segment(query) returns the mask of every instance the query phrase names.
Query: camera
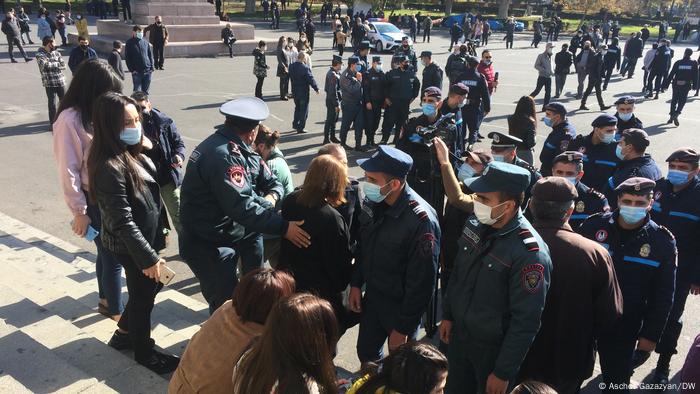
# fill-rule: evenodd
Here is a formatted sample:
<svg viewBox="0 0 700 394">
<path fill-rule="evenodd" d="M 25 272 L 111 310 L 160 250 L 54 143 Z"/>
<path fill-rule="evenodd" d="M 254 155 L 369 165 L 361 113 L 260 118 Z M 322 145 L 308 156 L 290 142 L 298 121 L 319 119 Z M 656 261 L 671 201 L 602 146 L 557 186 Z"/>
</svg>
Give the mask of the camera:
<svg viewBox="0 0 700 394">
<path fill-rule="evenodd" d="M 435 123 L 429 126 L 420 126 L 416 128 L 416 135 L 420 138 L 416 138 L 420 141 L 414 141 L 430 146 L 432 145 L 432 141 L 435 137 L 440 138 L 449 146 L 455 142 L 457 137 L 457 131 L 454 119 L 455 113 L 448 113 L 439 118 Z"/>
</svg>

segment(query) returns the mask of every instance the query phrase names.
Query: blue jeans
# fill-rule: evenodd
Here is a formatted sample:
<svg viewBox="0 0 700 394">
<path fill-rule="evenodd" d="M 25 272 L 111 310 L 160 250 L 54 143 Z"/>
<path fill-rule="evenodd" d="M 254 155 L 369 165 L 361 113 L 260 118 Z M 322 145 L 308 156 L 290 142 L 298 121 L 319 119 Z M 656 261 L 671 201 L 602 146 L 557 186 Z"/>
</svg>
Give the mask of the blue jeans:
<svg viewBox="0 0 700 394">
<path fill-rule="evenodd" d="M 121 280 L 122 265 L 111 252 L 104 247 L 101 242 L 101 237 L 97 236 L 94 241 L 97 249 L 96 268 L 96 274 L 98 285 L 99 299 L 106 299 L 108 304 L 108 310 L 111 315 L 121 315 L 124 309 L 121 297 L 121 289 L 122 285 Z M 86 212 L 91 221 L 91 226 L 101 232 L 101 218 L 98 206 L 88 204 Z"/>
<path fill-rule="evenodd" d="M 309 107 L 309 97 L 300 95 L 294 94 L 294 104 L 295 102 L 294 116 L 292 124 L 293 129 L 301 132 L 304 128 L 308 117 Z"/>
<path fill-rule="evenodd" d="M 149 90 L 151 82 L 151 78 L 152 76 L 150 71 L 148 72 L 132 72 L 133 92 L 141 91 L 149 95 Z"/>
</svg>

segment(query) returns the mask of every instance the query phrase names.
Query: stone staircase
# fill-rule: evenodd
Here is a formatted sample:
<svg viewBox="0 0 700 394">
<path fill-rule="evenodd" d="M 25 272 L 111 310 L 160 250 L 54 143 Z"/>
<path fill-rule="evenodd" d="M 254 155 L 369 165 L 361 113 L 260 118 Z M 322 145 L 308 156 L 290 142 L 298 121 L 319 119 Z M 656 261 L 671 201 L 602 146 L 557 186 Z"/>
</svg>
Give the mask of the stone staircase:
<svg viewBox="0 0 700 394">
<path fill-rule="evenodd" d="M 167 392 L 168 376 L 159 376 L 136 363 L 131 352 L 114 350 L 106 344 L 116 327 L 114 322 L 97 313 L 96 308 L 98 299 L 93 260 L 95 256 L 61 240 L 0 213 L 0 326 L 0 393 L 46 392 L 101 392 L 162 393 Z M 206 305 L 166 286 L 158 295 L 152 317 L 152 335 L 158 347 L 180 356 L 191 337 L 208 317 L 208 309 Z"/>
</svg>

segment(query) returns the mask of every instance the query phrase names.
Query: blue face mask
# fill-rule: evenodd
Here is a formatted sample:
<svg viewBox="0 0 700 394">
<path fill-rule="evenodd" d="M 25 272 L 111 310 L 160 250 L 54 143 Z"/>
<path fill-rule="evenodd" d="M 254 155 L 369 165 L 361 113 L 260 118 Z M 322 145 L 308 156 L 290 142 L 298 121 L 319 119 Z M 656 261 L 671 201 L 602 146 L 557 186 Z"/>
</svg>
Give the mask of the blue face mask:
<svg viewBox="0 0 700 394">
<path fill-rule="evenodd" d="M 356 66 L 356 72 L 362 72 L 362 65 L 358 63 Z"/>
<path fill-rule="evenodd" d="M 466 179 L 474 177 L 476 172 L 475 171 L 469 164 L 465 163 L 464 163 L 459 166 L 457 176 L 460 181 L 465 181 Z"/>
<path fill-rule="evenodd" d="M 615 154 L 620 160 L 624 160 L 624 155 L 622 153 L 622 149 L 620 145 L 617 145 Z"/>
<path fill-rule="evenodd" d="M 638 223 L 645 218 L 647 214 L 646 207 L 637 207 L 627 206 L 621 205 L 619 211 L 620 215 L 624 221 L 628 224 L 632 225 Z"/>
<path fill-rule="evenodd" d="M 368 182 L 364 182 L 362 188 L 365 195 L 370 201 L 377 203 L 381 202 L 385 199 L 387 195 L 382 195 L 380 189 L 389 184 L 382 186 L 376 185 Z"/>
<path fill-rule="evenodd" d="M 429 117 L 434 117 L 437 113 L 437 109 L 435 104 L 424 103 L 422 106 L 422 110 L 423 114 Z"/>
<path fill-rule="evenodd" d="M 505 160 L 505 159 L 504 155 L 496 154 L 492 154 L 493 160 L 499 162 L 504 162 Z"/>
<path fill-rule="evenodd" d="M 614 140 L 615 134 L 614 132 L 612 133 L 604 133 L 601 138 L 601 141 L 605 144 L 609 144 L 613 142 Z"/>
<path fill-rule="evenodd" d="M 628 113 L 618 113 L 618 117 L 623 121 L 628 121 L 632 118 L 633 114 L 632 112 Z"/>
<path fill-rule="evenodd" d="M 137 32 L 136 34 L 136 38 L 141 39 L 143 38 L 143 32 Z"/>
<path fill-rule="evenodd" d="M 140 123 L 134 128 L 125 128 L 120 134 L 120 140 L 125 144 L 129 146 L 136 145 L 141 141 L 142 136 L 142 132 Z"/>
<path fill-rule="evenodd" d="M 684 171 L 676 170 L 670 169 L 672 170 L 669 170 L 667 178 L 670 183 L 675 186 L 679 186 L 684 184 L 688 182 L 689 173 Z"/>
<path fill-rule="evenodd" d="M 548 127 L 552 127 L 553 123 L 552 119 L 547 117 L 544 117 L 543 120 L 544 124 Z"/>
<path fill-rule="evenodd" d="M 575 176 L 573 177 L 564 177 L 565 179 L 575 186 L 577 185 L 578 181 L 576 177 Z"/>
</svg>

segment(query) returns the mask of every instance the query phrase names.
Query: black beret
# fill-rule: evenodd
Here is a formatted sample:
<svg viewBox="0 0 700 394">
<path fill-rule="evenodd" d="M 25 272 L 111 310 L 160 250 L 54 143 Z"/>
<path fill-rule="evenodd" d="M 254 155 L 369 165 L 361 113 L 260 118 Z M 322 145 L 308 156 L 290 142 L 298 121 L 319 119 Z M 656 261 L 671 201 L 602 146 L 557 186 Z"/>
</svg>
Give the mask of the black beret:
<svg viewBox="0 0 700 394">
<path fill-rule="evenodd" d="M 683 162 L 697 164 L 700 160 L 700 156 L 697 151 L 691 148 L 680 148 L 672 153 L 666 160 L 666 162 L 678 161 Z"/>
<path fill-rule="evenodd" d="M 348 58 L 348 65 L 350 65 L 358 63 L 360 61 L 359 57 L 355 56 L 352 56 Z"/>
<path fill-rule="evenodd" d="M 452 94 L 465 95 L 469 93 L 469 88 L 465 85 L 460 82 L 450 86 L 449 90 L 449 94 Z"/>
<path fill-rule="evenodd" d="M 615 126 L 617 123 L 617 118 L 614 116 L 606 114 L 602 114 L 597 117 L 594 120 L 591 124 L 594 127 Z"/>
<path fill-rule="evenodd" d="M 422 51 L 420 55 L 420 57 L 432 57 L 432 52 L 430 51 Z"/>
<path fill-rule="evenodd" d="M 622 138 L 624 138 L 626 144 L 630 144 L 634 146 L 637 151 L 641 151 L 650 145 L 650 141 L 648 135 L 644 130 L 635 128 L 630 128 L 632 129 L 627 129 L 622 132 Z"/>
<path fill-rule="evenodd" d="M 636 101 L 635 100 L 632 96 L 623 96 L 616 100 L 614 104 L 616 105 L 625 104 L 635 104 Z"/>
<path fill-rule="evenodd" d="M 558 155 L 554 158 L 553 163 L 554 164 L 558 162 L 573 163 L 582 162 L 584 156 L 583 153 L 576 151 L 567 151 Z"/>
<path fill-rule="evenodd" d="M 564 116 L 568 113 L 565 107 L 560 103 L 555 103 L 557 102 L 553 103 L 550 103 L 545 106 L 545 110 L 548 110 Z"/>
<path fill-rule="evenodd" d="M 423 96 L 426 97 L 435 97 L 439 99 L 442 97 L 442 92 L 439 88 L 432 86 L 430 86 L 423 91 Z"/>
<path fill-rule="evenodd" d="M 615 190 L 618 194 L 618 197 L 622 193 L 628 193 L 632 194 L 643 195 L 649 193 L 654 189 L 656 185 L 655 181 L 647 178 L 639 177 L 633 177 L 626 180 L 616 187 Z"/>
<path fill-rule="evenodd" d="M 343 60 L 342 57 L 337 55 L 333 55 L 332 61 L 336 63 L 342 63 Z"/>
<path fill-rule="evenodd" d="M 569 182 L 566 178 L 554 176 L 550 176 L 538 180 L 532 188 L 532 197 L 539 201 L 546 201 L 561 202 L 572 201 L 578 197 L 578 193 L 573 183 Z"/>
<path fill-rule="evenodd" d="M 379 56 L 373 56 L 372 59 L 373 62 L 381 63 L 381 57 Z"/>
</svg>

